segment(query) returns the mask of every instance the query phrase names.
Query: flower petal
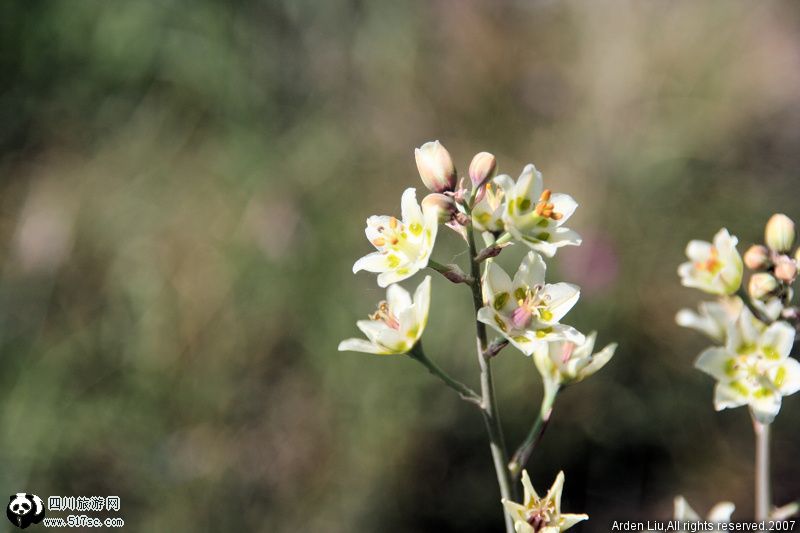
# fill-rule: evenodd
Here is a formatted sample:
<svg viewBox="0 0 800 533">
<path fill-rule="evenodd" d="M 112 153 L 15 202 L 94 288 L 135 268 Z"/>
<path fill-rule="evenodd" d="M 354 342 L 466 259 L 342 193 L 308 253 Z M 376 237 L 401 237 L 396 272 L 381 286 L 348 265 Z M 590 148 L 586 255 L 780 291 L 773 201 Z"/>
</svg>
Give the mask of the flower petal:
<svg viewBox="0 0 800 533">
<path fill-rule="evenodd" d="M 755 419 L 762 424 L 768 424 L 772 422 L 780 410 L 781 404 L 781 394 L 774 390 L 763 388 L 758 390 L 758 393 L 754 395 L 750 402 L 751 411 Z"/>
<path fill-rule="evenodd" d="M 377 282 L 380 287 L 387 287 L 388 285 L 402 281 L 414 275 L 419 269 L 414 266 L 408 265 L 396 270 L 388 270 L 378 275 Z"/>
<path fill-rule="evenodd" d="M 380 252 L 373 252 L 358 259 L 353 266 L 353 274 L 363 270 L 370 272 L 383 272 L 389 269 L 388 255 Z"/>
<path fill-rule="evenodd" d="M 534 287 L 545 283 L 546 265 L 541 255 L 531 251 L 523 258 L 514 277 L 513 284 L 513 289 Z"/>
<path fill-rule="evenodd" d="M 375 354 L 388 354 L 389 352 L 382 347 L 380 347 L 363 339 L 351 338 L 342 341 L 338 346 L 338 351 L 352 351 Z"/>
<path fill-rule="evenodd" d="M 733 366 L 737 358 L 726 349 L 719 347 L 712 347 L 703 351 L 697 359 L 694 365 L 696 368 L 710 375 L 716 379 L 723 382 L 729 382 L 736 378 L 738 373 Z"/>
<path fill-rule="evenodd" d="M 568 194 L 558 193 L 552 193 L 550 201 L 554 206 L 553 211 L 561 215 L 561 217 L 557 222 L 558 226 L 562 225 L 574 212 L 578 206 L 577 202 Z"/>
<path fill-rule="evenodd" d="M 789 357 L 779 364 L 769 370 L 768 375 L 770 379 L 781 395 L 786 396 L 793 394 L 800 389 L 800 362 L 793 358 Z"/>
<path fill-rule="evenodd" d="M 412 305 L 412 300 L 410 294 L 404 288 L 397 284 L 393 284 L 388 287 L 387 294 L 387 301 L 390 311 L 397 316 Z"/>
<path fill-rule="evenodd" d="M 407 226 L 414 224 L 419 224 L 421 227 L 424 223 L 422 211 L 416 199 L 416 192 L 415 188 L 407 188 L 403 193 L 401 199 L 401 214 L 403 223 Z"/>
<path fill-rule="evenodd" d="M 502 267 L 492 260 L 488 260 L 484 274 L 483 285 L 483 298 L 485 303 L 499 310 L 509 310 L 513 308 L 512 301 L 512 283 L 509 276 Z"/>
<path fill-rule="evenodd" d="M 580 294 L 580 289 L 575 285 L 564 282 L 546 285 L 544 290 L 545 298 L 549 298 L 547 307 L 552 316 L 547 320 L 542 321 L 546 323 L 556 323 L 560 321 L 578 301 Z"/>
<path fill-rule="evenodd" d="M 786 322 L 780 321 L 772 324 L 762 333 L 759 342 L 760 347 L 766 356 L 771 359 L 783 359 L 787 357 L 791 351 L 795 338 L 795 329 Z"/>
<path fill-rule="evenodd" d="M 747 404 L 749 400 L 749 391 L 745 389 L 736 387 L 742 384 L 739 382 L 734 382 L 733 384 L 719 383 L 716 384 L 714 394 L 714 408 L 718 411 L 728 408 L 735 408 Z"/>
<path fill-rule="evenodd" d="M 413 300 L 416 313 L 416 320 L 419 330 L 420 336 L 426 325 L 429 316 L 431 285 L 431 276 L 426 276 L 422 283 L 417 288 L 415 291 Z"/>
<path fill-rule="evenodd" d="M 731 521 L 731 516 L 735 509 L 735 505 L 731 502 L 724 501 L 719 503 L 712 507 L 707 518 L 711 522 L 719 523 Z"/>
</svg>

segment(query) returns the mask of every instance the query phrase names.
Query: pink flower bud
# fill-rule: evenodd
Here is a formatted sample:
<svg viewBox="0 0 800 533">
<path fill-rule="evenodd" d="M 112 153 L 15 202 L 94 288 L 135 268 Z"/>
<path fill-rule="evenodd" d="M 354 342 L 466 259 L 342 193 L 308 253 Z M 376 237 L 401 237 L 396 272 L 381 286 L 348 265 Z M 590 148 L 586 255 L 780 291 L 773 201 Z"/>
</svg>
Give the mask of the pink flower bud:
<svg viewBox="0 0 800 533">
<path fill-rule="evenodd" d="M 496 159 L 493 154 L 486 152 L 482 152 L 475 155 L 469 167 L 469 175 L 474 189 L 479 187 L 495 176 L 496 170 Z"/>
<path fill-rule="evenodd" d="M 744 262 L 747 267 L 752 270 L 762 270 L 768 268 L 770 261 L 770 253 L 766 246 L 760 245 L 753 245 L 744 253 Z"/>
<path fill-rule="evenodd" d="M 794 223 L 790 218 L 783 214 L 774 214 L 769 220 L 766 226 L 765 233 L 765 240 L 770 249 L 779 252 L 788 252 L 794 243 L 795 237 L 795 227 Z"/>
<path fill-rule="evenodd" d="M 437 141 L 424 143 L 420 148 L 415 149 L 415 157 L 418 170 L 423 182 L 428 189 L 439 194 L 446 191 L 451 191 L 455 188 L 457 180 L 457 176 L 454 164 L 450 155 L 446 148 Z"/>
<path fill-rule="evenodd" d="M 775 292 L 778 288 L 778 282 L 775 277 L 768 273 L 756 273 L 751 276 L 748 285 L 748 293 L 753 299 L 760 300 L 765 300 Z"/>
<path fill-rule="evenodd" d="M 786 255 L 782 255 L 776 260 L 774 273 L 776 278 L 786 283 L 791 283 L 795 280 L 797 273 L 797 266 L 794 260 Z"/>
<path fill-rule="evenodd" d="M 439 222 L 442 223 L 449 221 L 457 211 L 455 200 L 450 196 L 439 193 L 430 193 L 422 200 L 421 205 L 423 210 L 432 209 L 436 209 L 438 213 Z"/>
</svg>

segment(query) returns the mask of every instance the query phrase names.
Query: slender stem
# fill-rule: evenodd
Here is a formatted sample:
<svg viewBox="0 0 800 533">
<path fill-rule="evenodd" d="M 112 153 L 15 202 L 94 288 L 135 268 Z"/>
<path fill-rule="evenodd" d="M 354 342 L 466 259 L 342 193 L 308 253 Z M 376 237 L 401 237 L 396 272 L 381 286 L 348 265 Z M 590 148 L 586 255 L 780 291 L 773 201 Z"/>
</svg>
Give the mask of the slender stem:
<svg viewBox="0 0 800 533">
<path fill-rule="evenodd" d="M 768 520 L 771 506 L 770 460 L 770 425 L 753 420 L 753 424 L 755 437 L 755 517 L 757 521 Z"/>
<path fill-rule="evenodd" d="M 497 408 L 491 369 L 491 359 L 485 356 L 488 344 L 486 326 L 476 318 L 477 353 L 481 374 L 481 410 L 487 430 L 490 442 L 490 449 L 498 481 L 501 497 L 508 500 L 512 499 L 511 479 L 507 468 L 508 458 L 501 425 Z M 467 236 L 470 252 L 470 273 L 474 281 L 471 285 L 476 316 L 483 305 L 480 282 L 480 265 L 476 260 L 477 251 L 475 241 L 473 226 L 467 225 Z M 512 517 L 503 509 L 507 533 L 515 533 Z"/>
<path fill-rule="evenodd" d="M 408 354 L 411 358 L 425 366 L 431 373 L 440 379 L 448 386 L 457 392 L 463 400 L 473 403 L 480 406 L 482 398 L 468 386 L 451 377 L 430 359 L 426 355 L 422 347 L 422 343 L 418 342 Z"/>
<path fill-rule="evenodd" d="M 473 284 L 473 278 L 467 275 L 456 265 L 443 265 L 429 258 L 427 266 L 443 275 L 445 278 L 454 283 L 460 283 Z"/>
<path fill-rule="evenodd" d="M 532 453 L 541 440 L 546 430 L 551 417 L 554 403 L 558 392 L 558 387 L 551 390 L 545 389 L 545 393 L 542 400 L 542 404 L 536 419 L 525 439 L 517 449 L 508 465 L 508 468 L 512 477 L 512 482 L 516 480 L 521 473 L 529 459 Z"/>
<path fill-rule="evenodd" d="M 751 301 L 749 296 L 746 292 L 744 288 L 740 286 L 736 293 L 756 318 L 765 323 L 769 324 L 773 322 L 773 320 L 763 314 L 763 312 L 754 306 Z"/>
<path fill-rule="evenodd" d="M 436 271 L 444 275 L 450 272 L 450 267 L 437 262 L 429 258 L 427 266 Z"/>
</svg>

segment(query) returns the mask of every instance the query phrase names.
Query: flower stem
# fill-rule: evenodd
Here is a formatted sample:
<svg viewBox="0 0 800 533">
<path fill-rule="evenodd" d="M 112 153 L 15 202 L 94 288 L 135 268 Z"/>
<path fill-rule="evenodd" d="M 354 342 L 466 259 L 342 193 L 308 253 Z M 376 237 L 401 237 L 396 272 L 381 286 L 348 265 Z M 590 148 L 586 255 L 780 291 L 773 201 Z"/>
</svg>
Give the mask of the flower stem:
<svg viewBox="0 0 800 533">
<path fill-rule="evenodd" d="M 558 393 L 558 388 L 548 391 L 546 388 L 542 401 L 541 407 L 534 423 L 525 439 L 515 452 L 508 466 L 509 471 L 512 477 L 512 482 L 516 480 L 521 473 L 535 448 L 541 440 L 548 425 L 552 412 L 555 400 Z"/>
<path fill-rule="evenodd" d="M 477 393 L 467 386 L 451 377 L 430 359 L 426 355 L 422 347 L 422 343 L 418 342 L 411 350 L 408 354 L 411 358 L 425 366 L 429 372 L 439 378 L 448 386 L 457 392 L 462 399 L 480 406 L 482 398 Z"/>
<path fill-rule="evenodd" d="M 753 419 L 753 423 L 755 438 L 755 517 L 757 521 L 768 520 L 771 506 L 770 460 L 770 424 L 763 424 Z"/>
<path fill-rule="evenodd" d="M 476 260 L 477 252 L 473 228 L 471 224 L 466 227 L 470 254 L 470 273 L 474 281 L 471 285 L 476 319 L 477 352 L 481 374 L 481 410 L 487 430 L 490 442 L 490 449 L 498 481 L 501 497 L 508 500 L 512 500 L 511 481 L 507 465 L 508 461 L 505 443 L 497 407 L 491 369 L 491 359 L 485 355 L 488 345 L 486 325 L 477 320 L 477 313 L 483 306 L 480 279 L 480 263 Z M 512 518 L 504 509 L 504 517 L 507 533 L 514 533 L 514 526 Z"/>
<path fill-rule="evenodd" d="M 453 264 L 445 265 L 439 263 L 429 258 L 427 266 L 443 275 L 445 278 L 454 283 L 460 283 L 473 284 L 473 278 L 465 274 L 458 266 Z"/>
</svg>

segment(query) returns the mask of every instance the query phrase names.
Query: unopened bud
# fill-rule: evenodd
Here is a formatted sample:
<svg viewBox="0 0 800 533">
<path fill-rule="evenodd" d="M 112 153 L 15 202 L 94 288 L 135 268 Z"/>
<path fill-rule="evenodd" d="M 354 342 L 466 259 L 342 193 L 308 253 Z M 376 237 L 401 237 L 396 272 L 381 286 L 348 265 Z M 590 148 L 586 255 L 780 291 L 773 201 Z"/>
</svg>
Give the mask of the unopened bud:
<svg viewBox="0 0 800 533">
<path fill-rule="evenodd" d="M 795 280 L 797 273 L 797 267 L 795 260 L 785 255 L 782 255 L 776 260 L 774 272 L 776 278 L 786 283 L 791 283 Z"/>
<path fill-rule="evenodd" d="M 770 249 L 779 252 L 788 252 L 794 243 L 795 237 L 795 227 L 794 223 L 790 218 L 783 214 L 774 214 L 769 220 L 766 226 L 765 233 L 765 240 Z"/>
<path fill-rule="evenodd" d="M 424 143 L 420 148 L 415 149 L 415 157 L 418 170 L 423 182 L 428 189 L 434 192 L 441 193 L 447 191 L 451 191 L 455 188 L 457 180 L 457 174 L 451 156 L 444 146 L 438 141 Z"/>
<path fill-rule="evenodd" d="M 421 205 L 423 210 L 432 209 L 437 209 L 439 222 L 442 223 L 449 221 L 457 211 L 456 205 L 454 200 L 452 197 L 439 193 L 431 193 L 423 198 Z"/>
<path fill-rule="evenodd" d="M 493 154 L 486 152 L 480 152 L 474 156 L 469 167 L 469 175 L 474 189 L 478 188 L 494 177 L 496 173 L 496 159 Z"/>
<path fill-rule="evenodd" d="M 747 267 L 752 270 L 762 270 L 768 267 L 770 260 L 770 253 L 766 246 L 760 245 L 753 245 L 744 253 L 744 262 Z"/>
<path fill-rule="evenodd" d="M 778 280 L 769 273 L 756 273 L 751 276 L 748 285 L 748 292 L 751 297 L 757 300 L 765 300 L 775 292 L 778 288 Z"/>
</svg>

